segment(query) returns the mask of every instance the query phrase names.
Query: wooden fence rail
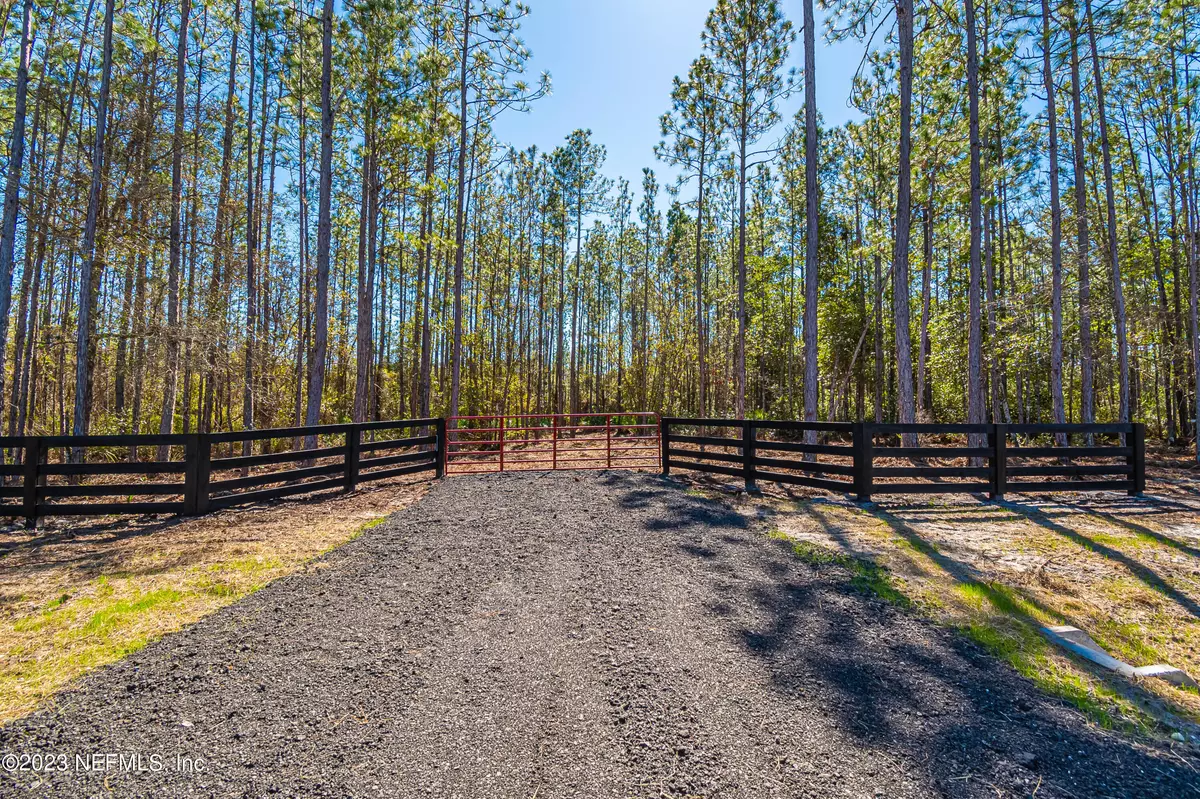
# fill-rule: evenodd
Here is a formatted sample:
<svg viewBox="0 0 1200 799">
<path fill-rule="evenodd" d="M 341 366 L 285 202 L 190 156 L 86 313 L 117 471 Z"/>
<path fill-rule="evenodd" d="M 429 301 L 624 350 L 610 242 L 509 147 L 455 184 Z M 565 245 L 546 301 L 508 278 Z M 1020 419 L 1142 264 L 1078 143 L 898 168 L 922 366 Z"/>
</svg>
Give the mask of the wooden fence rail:
<svg viewBox="0 0 1200 799">
<path fill-rule="evenodd" d="M 176 514 L 195 515 L 230 507 L 314 492 L 353 490 L 361 483 L 426 472 L 442 477 L 445 458 L 446 420 L 430 418 L 199 434 L 0 437 L 0 447 L 13 453 L 18 463 L 0 465 L 0 516 L 23 517 L 28 528 L 46 516 L 125 514 Z M 138 451 L 154 449 L 167 446 L 168 460 L 140 460 Z M 94 498 L 128 497 L 131 501 L 78 501 Z M 302 441 L 314 440 L 317 446 L 304 449 Z M 395 431 L 418 432 L 394 438 Z M 87 485 L 82 480 L 88 477 L 101 479 Z M 89 463 L 88 455 L 104 459 Z M 169 459 L 179 453 L 182 460 Z M 288 468 L 261 469 L 283 465 Z"/>
<path fill-rule="evenodd" d="M 0 447 L 14 455 L 13 462 L 0 464 L 0 516 L 24 518 L 28 527 L 47 516 L 126 514 L 195 514 L 303 494 L 353 490 L 362 483 L 427 472 L 443 477 L 448 448 L 446 420 L 432 418 L 199 434 L 0 437 Z M 812 423 L 788 421 L 661 418 L 660 438 L 662 473 L 678 468 L 737 477 L 752 491 L 760 480 L 812 487 L 851 494 L 866 502 L 873 494 L 982 493 L 1001 498 L 1005 493 L 1116 490 L 1139 496 L 1145 489 L 1145 430 L 1142 424 L 1061 425 Z M 150 451 L 165 446 L 169 459 L 156 461 Z M 1074 445 L 1054 445 L 1059 438 L 1083 438 Z M 946 441 L 951 436 L 966 436 L 966 444 Z M 914 447 L 905 438 L 927 441 Z"/>
<path fill-rule="evenodd" d="M 807 486 L 855 495 L 859 501 L 869 501 L 873 494 L 983 493 L 998 499 L 1009 493 L 1070 492 L 1112 490 L 1139 496 L 1145 491 L 1145 427 L 1141 424 L 886 424 L 668 418 L 662 418 L 660 435 L 662 474 L 669 475 L 672 467 L 741 478 L 749 491 L 756 490 L 758 480 Z M 1084 437 L 1082 446 L 1052 445 L 1057 438 Z M 905 446 L 904 438 L 938 437 L 936 442 Z M 812 433 L 824 439 L 823 444 L 801 440 L 801 434 Z M 945 440 L 953 436 L 966 436 L 965 445 Z M 1116 444 L 1097 444 L 1099 437 L 1118 439 Z M 695 433 L 678 432 L 683 428 L 696 429 Z"/>
</svg>

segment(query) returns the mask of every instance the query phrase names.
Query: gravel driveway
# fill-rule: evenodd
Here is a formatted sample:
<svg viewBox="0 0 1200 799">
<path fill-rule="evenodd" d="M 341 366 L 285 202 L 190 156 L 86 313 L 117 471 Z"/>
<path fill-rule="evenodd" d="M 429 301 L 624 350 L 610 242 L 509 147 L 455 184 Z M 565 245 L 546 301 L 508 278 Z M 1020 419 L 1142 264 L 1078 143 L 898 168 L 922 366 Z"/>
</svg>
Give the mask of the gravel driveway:
<svg viewBox="0 0 1200 799">
<path fill-rule="evenodd" d="M 0 729 L 0 753 L 65 757 L 65 772 L 0 771 L 0 794 L 41 796 L 552 797 L 1104 797 L 1200 797 L 1197 766 L 1168 751 L 1141 748 L 1086 725 L 1076 713 L 1038 697 L 1030 685 L 955 636 L 852 590 L 798 561 L 752 521 L 659 477 L 626 473 L 457 476 L 437 485 L 425 498 L 315 564 L 85 680 L 51 708 Z"/>
</svg>

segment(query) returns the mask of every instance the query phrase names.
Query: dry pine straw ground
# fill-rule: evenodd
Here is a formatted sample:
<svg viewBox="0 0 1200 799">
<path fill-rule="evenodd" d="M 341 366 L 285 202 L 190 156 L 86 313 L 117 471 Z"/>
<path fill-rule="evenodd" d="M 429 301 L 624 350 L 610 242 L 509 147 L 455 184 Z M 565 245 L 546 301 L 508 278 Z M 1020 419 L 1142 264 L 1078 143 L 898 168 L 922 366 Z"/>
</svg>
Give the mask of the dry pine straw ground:
<svg viewBox="0 0 1200 799">
<path fill-rule="evenodd" d="M 311 561 L 421 497 L 429 484 L 425 480 L 365 488 L 354 493 L 231 510 L 192 519 L 153 517 L 49 523 L 34 535 L 18 527 L 0 531 L 0 723 L 23 716 L 82 674 L 114 661 L 167 634 L 180 629 L 291 572 L 320 566 Z"/>
<path fill-rule="evenodd" d="M 719 483 L 692 473 L 681 473 L 699 491 L 722 494 L 744 513 L 759 515 L 776 536 L 791 539 L 798 557 L 847 573 L 858 585 L 958 629 L 1034 681 L 1040 688 L 1079 707 L 1096 723 L 1142 735 L 1183 737 L 1200 745 L 1200 693 L 1155 680 L 1128 681 L 1056 649 L 1040 635 L 1041 625 L 1070 624 L 1086 631 L 1113 655 L 1136 666 L 1168 662 L 1200 680 L 1200 475 L 1181 469 L 1152 468 L 1145 499 L 1130 498 L 1112 492 L 1081 495 L 1008 496 L 1008 502 L 988 502 L 972 497 L 881 496 L 865 507 L 821 491 L 790 490 L 764 483 L 760 498 L 737 493 L 735 483 Z"/>
</svg>

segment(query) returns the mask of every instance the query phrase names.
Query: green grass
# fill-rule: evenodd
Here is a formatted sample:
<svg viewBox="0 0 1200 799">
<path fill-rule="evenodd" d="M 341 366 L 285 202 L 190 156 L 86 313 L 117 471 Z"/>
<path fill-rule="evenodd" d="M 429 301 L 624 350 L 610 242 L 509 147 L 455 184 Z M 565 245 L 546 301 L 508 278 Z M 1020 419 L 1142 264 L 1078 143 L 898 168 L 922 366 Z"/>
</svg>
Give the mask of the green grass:
<svg viewBox="0 0 1200 799">
<path fill-rule="evenodd" d="M 267 585 L 279 577 L 313 565 L 313 561 L 386 521 L 388 514 L 370 505 L 346 515 L 320 519 L 268 515 L 259 522 L 249 519 L 246 534 L 201 526 L 173 542 L 170 534 L 156 547 L 142 548 L 120 539 L 103 543 L 117 568 L 98 576 L 71 567 L 63 560 L 50 560 L 24 575 L 23 592 L 8 593 L 0 619 L 0 724 L 25 714 L 83 674 L 130 654 Z M 274 527 L 295 524 L 294 535 L 273 535 Z"/>
<path fill-rule="evenodd" d="M 817 569 L 832 567 L 850 573 L 850 586 L 861 592 L 872 595 L 898 606 L 907 607 L 912 603 L 899 589 L 891 575 L 881 566 L 871 561 L 851 556 L 811 542 L 794 540 L 779 531 L 773 531 L 767 535 L 774 540 L 783 541 L 790 545 L 793 554 L 800 560 Z"/>
<path fill-rule="evenodd" d="M 1168 661 L 1168 657 L 1160 652 L 1146 640 L 1146 632 L 1141 624 L 1133 623 L 1124 623 L 1111 619 L 1098 620 L 1091 632 L 1092 636 L 1098 643 L 1115 656 L 1127 662 L 1139 665 L 1147 665 Z"/>
<path fill-rule="evenodd" d="M 1064 621 L 1058 616 L 1044 609 L 1009 586 L 993 582 L 973 582 L 955 585 L 955 590 L 966 602 L 976 610 L 985 610 L 985 602 L 997 611 L 1006 615 L 1031 620 L 1043 624 L 1059 624 Z"/>
<path fill-rule="evenodd" d="M 142 593 L 128 599 L 117 600 L 107 604 L 92 614 L 82 631 L 87 634 L 102 635 L 121 626 L 129 625 L 134 616 L 162 609 L 166 605 L 180 602 L 184 596 L 182 592 L 172 589 L 160 589 Z"/>
</svg>

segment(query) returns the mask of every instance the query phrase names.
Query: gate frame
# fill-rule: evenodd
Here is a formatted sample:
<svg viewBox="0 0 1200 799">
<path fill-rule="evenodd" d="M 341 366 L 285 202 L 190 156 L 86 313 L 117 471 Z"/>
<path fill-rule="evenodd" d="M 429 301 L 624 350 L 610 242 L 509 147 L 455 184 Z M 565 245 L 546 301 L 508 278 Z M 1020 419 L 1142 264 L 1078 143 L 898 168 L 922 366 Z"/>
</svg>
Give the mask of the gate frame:
<svg viewBox="0 0 1200 799">
<path fill-rule="evenodd" d="M 589 412 L 554 414 L 527 414 L 454 416 L 446 418 L 446 444 L 444 450 L 443 473 L 448 475 L 500 473 L 507 471 L 551 471 L 629 469 L 643 468 L 657 470 L 661 468 L 661 416 L 656 412 Z M 514 433 L 549 433 L 549 440 L 541 437 L 508 440 L 507 435 Z M 560 448 L 559 442 L 600 442 L 595 446 L 566 449 Z M 514 461 L 510 457 L 518 452 L 548 457 Z M 549 445 L 549 449 L 512 450 L 513 445 Z M 567 436 L 566 432 L 601 431 L 603 435 Z M 463 439 L 463 434 L 492 434 L 488 439 Z M 604 424 L 571 424 L 572 421 L 587 421 L 603 417 Z M 488 427 L 459 427 L 460 422 L 488 423 Z M 484 460 L 454 460 L 456 456 L 487 456 Z M 621 436 L 619 430 L 634 430 L 637 435 Z M 462 446 L 474 444 L 482 449 L 461 450 Z M 550 424 L 533 425 L 532 420 L 549 420 Z M 634 419 L 628 425 L 613 420 Z M 635 446 L 613 446 L 635 441 Z M 518 421 L 520 426 L 510 426 L 509 421 Z M 591 457 L 595 453 L 604 453 L 599 457 Z"/>
</svg>

